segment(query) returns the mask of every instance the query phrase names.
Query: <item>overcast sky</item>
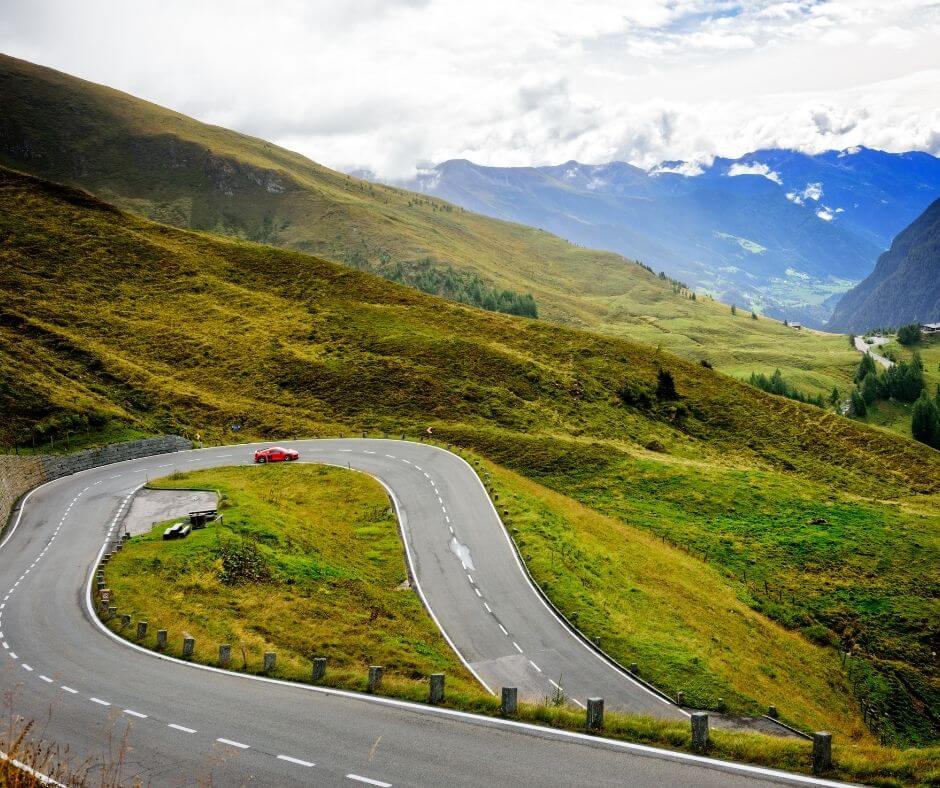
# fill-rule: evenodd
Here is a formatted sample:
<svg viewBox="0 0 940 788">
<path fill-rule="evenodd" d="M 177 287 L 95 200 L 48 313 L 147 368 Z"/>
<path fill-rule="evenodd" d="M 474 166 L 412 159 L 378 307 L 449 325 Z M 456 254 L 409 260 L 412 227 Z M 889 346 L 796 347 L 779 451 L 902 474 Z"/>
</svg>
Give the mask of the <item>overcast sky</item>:
<svg viewBox="0 0 940 788">
<path fill-rule="evenodd" d="M 483 164 L 514 165 L 622 160 L 649 167 L 663 160 L 739 155 L 761 147 L 790 147 L 813 151 L 861 144 L 894 151 L 918 149 L 940 154 L 940 3 L 929 0 L 838 0 L 811 2 L 764 0 L 567 0 L 338 0 L 334 2 L 101 1 L 3 0 L 0 16 L 0 50 L 138 95 L 204 120 L 266 138 L 338 169 L 368 168 L 385 177 L 405 177 L 427 164 L 461 156 Z"/>
</svg>

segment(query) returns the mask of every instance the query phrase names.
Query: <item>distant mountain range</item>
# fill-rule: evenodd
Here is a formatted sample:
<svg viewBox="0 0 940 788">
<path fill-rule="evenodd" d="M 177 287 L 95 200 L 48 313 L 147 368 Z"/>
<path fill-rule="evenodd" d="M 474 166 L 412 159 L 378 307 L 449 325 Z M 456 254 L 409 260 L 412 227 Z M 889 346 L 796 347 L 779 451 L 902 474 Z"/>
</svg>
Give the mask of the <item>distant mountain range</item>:
<svg viewBox="0 0 940 788">
<path fill-rule="evenodd" d="M 940 322 L 940 198 L 929 206 L 925 212 L 895 238 L 889 250 L 879 258 L 873 272 L 840 300 L 830 320 L 830 328 L 860 333 L 876 327 L 895 326 L 916 322 Z"/>
<path fill-rule="evenodd" d="M 782 149 L 759 150 L 737 159 L 716 158 L 709 164 L 672 161 L 647 170 L 622 162 L 592 165 L 572 161 L 556 166 L 506 168 L 481 166 L 465 160 L 449 160 L 400 185 L 449 200 L 471 210 L 548 230 L 578 244 L 617 252 L 641 261 L 726 302 L 753 307 L 770 315 L 823 326 L 839 297 L 871 272 L 876 260 L 895 235 L 921 213 L 940 193 L 940 159 L 923 152 L 893 154 L 861 147 L 810 155 Z"/>
</svg>

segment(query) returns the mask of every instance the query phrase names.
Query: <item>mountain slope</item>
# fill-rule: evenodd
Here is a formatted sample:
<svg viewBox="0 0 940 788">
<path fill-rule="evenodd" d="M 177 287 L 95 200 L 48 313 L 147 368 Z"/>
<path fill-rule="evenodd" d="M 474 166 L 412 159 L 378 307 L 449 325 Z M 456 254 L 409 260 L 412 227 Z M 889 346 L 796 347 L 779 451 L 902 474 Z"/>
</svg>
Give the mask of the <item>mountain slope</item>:
<svg viewBox="0 0 940 788">
<path fill-rule="evenodd" d="M 806 670 L 824 694 L 808 701 L 807 721 L 822 725 L 839 707 L 847 731 L 856 726 L 858 700 L 877 709 L 875 732 L 893 740 L 926 742 L 937 734 L 923 708 L 937 707 L 935 665 L 930 655 L 933 586 L 928 579 L 937 554 L 940 453 L 813 408 L 773 397 L 700 366 L 623 340 L 464 307 L 304 254 L 161 226 L 119 211 L 83 193 L 0 169 L 0 425 L 6 441 L 119 421 L 149 431 L 172 430 L 228 442 L 235 424 L 240 438 L 384 431 L 415 434 L 431 423 L 441 439 L 469 447 L 592 509 L 684 547 L 683 562 L 708 556 L 708 576 L 729 586 L 739 599 L 793 632 L 769 641 L 765 623 L 737 643 L 688 622 L 676 638 L 651 633 L 642 618 L 629 620 L 630 632 L 612 631 L 591 588 L 608 576 L 591 564 L 591 583 L 572 580 L 565 567 L 584 553 L 574 534 L 550 514 L 539 514 L 528 538 L 544 540 L 546 588 L 588 608 L 603 640 L 662 654 L 672 690 L 694 686 L 750 712 L 789 699 L 782 687 L 797 685 Z M 631 596 L 662 598 L 662 586 L 631 580 Z M 656 393 L 659 369 L 671 372 L 679 398 Z M 852 661 L 843 668 L 833 648 L 809 643 L 855 647 Z"/>
<path fill-rule="evenodd" d="M 890 249 L 880 257 L 873 272 L 861 283 L 843 296 L 836 308 L 830 321 L 832 328 L 861 333 L 876 327 L 895 326 L 911 323 L 940 322 L 940 199 L 936 199 L 924 213 L 894 239 Z"/>
<path fill-rule="evenodd" d="M 389 276 L 399 265 L 420 276 L 427 258 L 438 268 L 480 277 L 487 285 L 535 295 L 539 317 L 658 345 L 694 360 L 705 359 L 738 377 L 779 367 L 791 382 L 822 394 L 847 385 L 856 359 L 841 338 L 793 332 L 775 322 L 731 315 L 727 306 L 703 298 L 695 302 L 652 273 L 618 255 L 577 247 L 541 230 L 487 218 L 422 195 L 356 180 L 264 141 L 199 122 L 129 95 L 15 59 L 0 56 L 0 162 L 36 175 L 83 188 L 116 205 L 161 222 L 253 240 L 302 251 Z"/>
<path fill-rule="evenodd" d="M 483 167 L 464 160 L 443 162 L 407 185 L 492 216 L 532 224 L 582 244 L 628 254 L 727 301 L 753 305 L 773 315 L 821 325 L 830 312 L 832 298 L 869 273 L 880 250 L 940 191 L 940 161 L 926 153 L 890 154 L 861 148 L 812 156 L 792 151 L 762 150 L 734 160 L 718 158 L 705 167 L 670 161 L 648 172 L 622 162 L 590 166 L 573 161 L 558 166 L 519 168 Z"/>
<path fill-rule="evenodd" d="M 8 57 L 0 57 L 0 98 L 5 109 L 0 118 L 0 162 L 38 176 L 84 188 L 119 206 L 161 222 L 293 248 L 370 269 L 392 262 L 411 263 L 428 257 L 440 264 L 473 270 L 501 286 L 533 292 L 549 317 L 583 323 L 587 309 L 571 293 L 599 296 L 617 293 L 639 281 L 654 291 L 668 289 L 645 270 L 617 255 L 580 249 L 540 231 L 474 215 L 416 194 L 355 180 L 265 141 L 209 125 L 114 90 Z"/>
</svg>

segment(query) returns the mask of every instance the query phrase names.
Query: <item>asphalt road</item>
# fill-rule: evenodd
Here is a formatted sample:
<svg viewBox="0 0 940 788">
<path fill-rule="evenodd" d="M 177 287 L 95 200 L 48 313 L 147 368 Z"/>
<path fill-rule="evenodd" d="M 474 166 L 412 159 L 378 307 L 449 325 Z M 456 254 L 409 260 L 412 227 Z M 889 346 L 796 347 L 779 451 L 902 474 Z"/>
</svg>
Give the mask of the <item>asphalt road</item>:
<svg viewBox="0 0 940 788">
<path fill-rule="evenodd" d="M 865 342 L 863 337 L 859 336 L 855 336 L 854 341 L 855 347 L 860 353 L 871 355 L 874 360 L 885 368 L 888 369 L 894 366 L 894 362 L 887 358 L 875 352 L 875 349 L 888 342 L 890 339 L 883 337 L 872 337 L 872 344 L 870 345 Z"/>
<path fill-rule="evenodd" d="M 27 497 L 0 547 L 0 676 L 9 713 L 34 723 L 33 735 L 54 744 L 73 765 L 89 764 L 92 782 L 112 771 L 122 783 L 257 785 L 502 785 L 525 782 L 541 785 L 676 785 L 729 786 L 784 782 L 827 784 L 821 781 L 600 739 L 381 699 L 232 674 L 183 663 L 136 648 L 108 633 L 89 611 L 89 576 L 137 490 L 146 480 L 175 470 L 249 463 L 254 446 L 236 446 L 162 455 L 90 470 L 43 485 Z M 476 475 L 459 457 L 429 445 L 381 440 L 294 441 L 306 461 L 331 463 L 365 471 L 379 479 L 393 494 L 415 578 L 427 605 L 463 660 L 490 689 L 512 684 L 531 697 L 551 695 L 557 683 L 574 702 L 601 695 L 608 705 L 674 719 L 684 714 L 607 663 L 558 621 L 527 580 L 496 513 Z"/>
</svg>

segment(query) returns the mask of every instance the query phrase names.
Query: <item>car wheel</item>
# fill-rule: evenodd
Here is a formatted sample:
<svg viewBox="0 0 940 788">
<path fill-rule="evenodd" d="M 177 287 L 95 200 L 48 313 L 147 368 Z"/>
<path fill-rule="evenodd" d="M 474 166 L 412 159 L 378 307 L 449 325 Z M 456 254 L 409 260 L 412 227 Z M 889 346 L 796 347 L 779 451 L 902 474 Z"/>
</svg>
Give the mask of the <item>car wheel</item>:
<svg viewBox="0 0 940 788">
<path fill-rule="evenodd" d="M 266 458 L 264 457 L 260 457 L 256 459 L 256 462 L 260 464 L 264 464 L 266 462 Z"/>
</svg>

